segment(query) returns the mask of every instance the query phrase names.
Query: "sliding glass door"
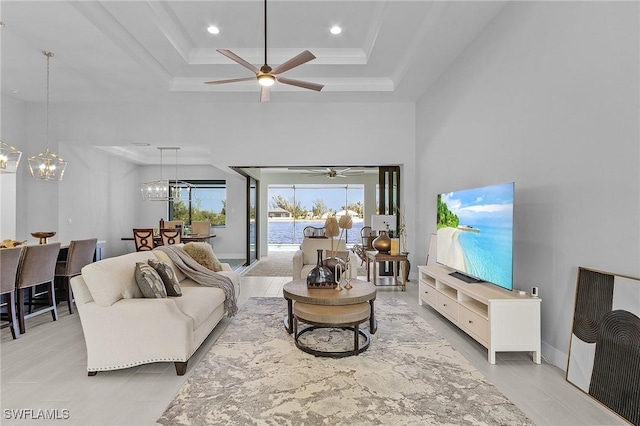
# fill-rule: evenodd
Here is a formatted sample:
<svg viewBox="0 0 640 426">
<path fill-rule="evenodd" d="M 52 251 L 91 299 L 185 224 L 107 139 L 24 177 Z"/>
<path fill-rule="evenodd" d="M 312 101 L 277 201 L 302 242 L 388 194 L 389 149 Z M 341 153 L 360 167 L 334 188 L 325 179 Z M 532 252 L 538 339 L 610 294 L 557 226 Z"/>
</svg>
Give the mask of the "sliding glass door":
<svg viewBox="0 0 640 426">
<path fill-rule="evenodd" d="M 247 178 L 247 264 L 251 264 L 258 259 L 258 243 L 259 239 L 258 212 L 258 189 L 259 182 L 249 175 Z"/>
</svg>

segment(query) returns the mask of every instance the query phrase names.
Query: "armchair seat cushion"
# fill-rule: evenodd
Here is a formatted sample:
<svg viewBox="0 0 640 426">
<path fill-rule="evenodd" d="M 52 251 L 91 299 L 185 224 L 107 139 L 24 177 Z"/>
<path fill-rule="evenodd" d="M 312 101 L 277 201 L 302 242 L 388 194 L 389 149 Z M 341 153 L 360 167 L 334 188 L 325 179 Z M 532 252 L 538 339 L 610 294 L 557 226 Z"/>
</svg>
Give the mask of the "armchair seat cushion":
<svg viewBox="0 0 640 426">
<path fill-rule="evenodd" d="M 317 249 L 327 250 L 331 250 L 331 239 L 326 239 L 304 238 L 300 247 L 303 253 L 303 264 L 317 264 Z M 346 251 L 345 240 L 334 240 L 333 246 L 333 250 Z"/>
<path fill-rule="evenodd" d="M 300 245 L 300 249 L 294 253 L 293 260 L 293 280 L 306 279 L 307 274 L 317 265 L 317 249 L 323 249 L 323 259 L 327 258 L 327 253 L 331 251 L 331 239 L 305 238 Z M 357 268 L 357 258 L 348 251 L 344 240 L 334 240 L 333 245 L 333 249 L 338 257 L 342 257 L 346 254 L 348 256 L 350 267 L 356 274 Z"/>
</svg>

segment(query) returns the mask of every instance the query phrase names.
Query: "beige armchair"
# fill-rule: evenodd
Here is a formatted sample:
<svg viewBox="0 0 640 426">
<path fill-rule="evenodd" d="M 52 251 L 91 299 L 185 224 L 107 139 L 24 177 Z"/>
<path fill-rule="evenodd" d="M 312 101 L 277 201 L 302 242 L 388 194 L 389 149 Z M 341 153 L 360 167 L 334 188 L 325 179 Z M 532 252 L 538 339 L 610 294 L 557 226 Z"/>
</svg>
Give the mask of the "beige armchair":
<svg viewBox="0 0 640 426">
<path fill-rule="evenodd" d="M 326 259 L 326 253 L 331 251 L 331 239 L 327 238 L 305 238 L 302 242 L 299 250 L 294 253 L 293 260 L 293 280 L 306 279 L 307 274 L 317 265 L 317 250 L 321 249 L 325 250 L 322 257 Z M 357 257 L 351 253 L 348 252 L 344 240 L 334 240 L 334 250 L 342 252 L 346 252 L 350 254 L 349 259 L 350 268 L 352 268 L 354 279 L 357 274 Z"/>
</svg>

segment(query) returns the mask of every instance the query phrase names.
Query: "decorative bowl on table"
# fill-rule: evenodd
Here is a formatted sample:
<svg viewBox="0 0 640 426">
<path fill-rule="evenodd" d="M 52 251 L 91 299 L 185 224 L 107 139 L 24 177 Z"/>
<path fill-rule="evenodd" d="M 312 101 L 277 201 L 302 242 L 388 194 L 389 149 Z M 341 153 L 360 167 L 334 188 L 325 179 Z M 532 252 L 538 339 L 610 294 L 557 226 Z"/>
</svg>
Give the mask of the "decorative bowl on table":
<svg viewBox="0 0 640 426">
<path fill-rule="evenodd" d="M 32 232 L 31 235 L 35 238 L 39 238 L 39 243 L 42 244 L 47 244 L 47 239 L 56 235 L 56 231 L 42 231 L 40 232 Z"/>
</svg>

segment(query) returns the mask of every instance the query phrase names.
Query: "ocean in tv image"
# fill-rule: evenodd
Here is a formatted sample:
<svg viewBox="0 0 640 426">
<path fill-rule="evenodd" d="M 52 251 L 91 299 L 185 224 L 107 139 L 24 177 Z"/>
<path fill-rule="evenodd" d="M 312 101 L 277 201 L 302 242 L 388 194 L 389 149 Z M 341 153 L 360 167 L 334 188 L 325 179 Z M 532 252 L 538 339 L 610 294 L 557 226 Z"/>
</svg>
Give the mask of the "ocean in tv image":
<svg viewBox="0 0 640 426">
<path fill-rule="evenodd" d="M 514 183 L 502 184 L 447 193 L 438 194 L 437 243 L 437 262 L 466 274 L 497 285 L 512 290 L 513 240 L 513 211 Z"/>
</svg>

